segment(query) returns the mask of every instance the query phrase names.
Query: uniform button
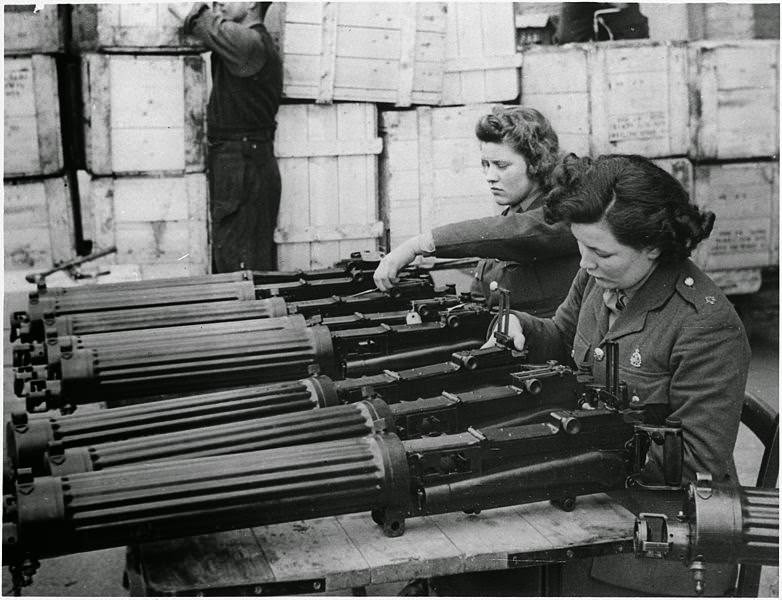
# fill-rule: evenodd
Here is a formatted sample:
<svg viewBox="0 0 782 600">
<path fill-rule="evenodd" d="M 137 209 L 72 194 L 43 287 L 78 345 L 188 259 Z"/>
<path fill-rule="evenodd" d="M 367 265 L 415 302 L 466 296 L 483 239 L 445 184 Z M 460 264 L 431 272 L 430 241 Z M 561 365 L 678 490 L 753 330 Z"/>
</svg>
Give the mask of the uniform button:
<svg viewBox="0 0 782 600">
<path fill-rule="evenodd" d="M 694 285 L 694 279 L 691 277 L 687 277 L 684 281 L 684 285 L 691 287 Z"/>
<path fill-rule="evenodd" d="M 604 351 L 600 348 L 595 348 L 594 352 L 594 356 L 595 360 L 600 361 L 602 361 L 604 357 Z"/>
</svg>

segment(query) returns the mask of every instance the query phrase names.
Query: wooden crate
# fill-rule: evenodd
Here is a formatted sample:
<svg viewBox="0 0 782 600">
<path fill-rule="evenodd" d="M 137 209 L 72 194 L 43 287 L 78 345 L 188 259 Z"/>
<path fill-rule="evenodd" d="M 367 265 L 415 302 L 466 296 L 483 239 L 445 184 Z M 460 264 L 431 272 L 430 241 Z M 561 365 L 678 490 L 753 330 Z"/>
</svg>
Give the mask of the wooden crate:
<svg viewBox="0 0 782 600">
<path fill-rule="evenodd" d="M 320 103 L 342 100 L 394 103 L 399 107 L 414 104 L 435 105 L 514 100 L 518 95 L 518 68 L 520 59 L 515 50 L 515 34 L 512 3 L 443 2 L 435 3 L 301 3 L 273 4 L 264 21 L 282 50 L 284 71 L 284 95 L 288 98 L 314 99 Z"/>
<path fill-rule="evenodd" d="M 683 187 L 692 198 L 694 191 L 694 179 L 692 162 L 687 157 L 674 157 L 676 158 L 656 159 L 651 161 L 663 169 L 677 179 L 681 183 Z"/>
<path fill-rule="evenodd" d="M 92 240 L 95 247 L 102 250 L 116 244 L 117 253 L 95 262 L 94 268 L 118 264 L 131 273 L 141 273 L 140 277 L 147 278 L 145 273 L 161 271 L 160 276 L 174 276 L 178 274 L 198 274 L 207 272 L 209 263 L 207 224 L 208 188 L 204 173 L 169 176 L 123 177 L 91 177 L 85 172 L 80 172 L 79 183 L 84 237 Z"/>
<path fill-rule="evenodd" d="M 717 217 L 710 237 L 699 246 L 695 254 L 695 261 L 706 270 L 741 269 L 778 265 L 778 225 L 779 197 L 778 190 L 779 166 L 777 162 L 748 162 L 704 165 L 697 165 L 694 169 L 694 200 L 701 208 L 713 211 Z"/>
<path fill-rule="evenodd" d="M 30 4 L 24 5 L 12 5 L 4 4 L 4 55 L 25 55 L 60 52 L 64 50 L 64 27 L 59 15 L 59 7 L 55 4 L 42 5 L 38 11 L 34 11 L 34 6 Z"/>
<path fill-rule="evenodd" d="M 188 52 L 204 51 L 203 45 L 195 37 L 183 35 L 181 23 L 169 10 L 166 3 L 134 3 L 130 4 L 77 4 L 73 6 L 72 21 L 73 41 L 81 51 L 100 50 L 104 51 L 140 53 L 145 51 Z"/>
<path fill-rule="evenodd" d="M 691 139 L 690 156 L 699 159 L 737 159 L 763 157 L 777 155 L 779 150 L 779 41 L 752 40 L 736 42 L 698 42 L 690 44 L 689 52 L 690 68 L 690 85 L 692 93 L 691 114 Z"/>
<path fill-rule="evenodd" d="M 490 112 L 492 104 L 484 104 L 461 107 L 420 107 L 412 111 L 381 111 L 381 130 L 384 142 L 384 151 L 381 158 L 381 203 L 390 235 L 390 247 L 394 248 L 409 237 L 443 224 L 496 214 L 498 210 L 489 191 L 482 171 L 479 143 L 475 135 L 475 125 L 481 116 Z"/>
<path fill-rule="evenodd" d="M 571 44 L 559 47 L 537 47 L 524 51 L 521 81 L 521 103 L 539 109 L 551 122 L 559 136 L 561 149 L 579 154 L 634 153 L 652 157 L 686 155 L 688 146 L 688 97 L 686 73 L 687 64 L 684 44 L 671 42 L 621 41 L 596 44 Z"/>
<path fill-rule="evenodd" d="M 449 2 L 447 8 L 447 20 L 445 54 L 445 71 L 443 77 L 442 98 L 439 105 L 458 105 L 491 102 L 513 101 L 519 94 L 519 75 L 518 68 L 521 64 L 521 55 L 516 52 L 516 36 L 513 3 L 479 2 Z"/>
<path fill-rule="evenodd" d="M 202 172 L 205 168 L 205 117 L 207 97 L 206 84 L 206 67 L 202 55 L 118 55 L 89 53 L 82 56 L 82 93 L 85 115 L 85 148 L 87 169 L 94 175 L 137 174 L 155 172 Z"/>
<path fill-rule="evenodd" d="M 285 269 L 326 267 L 356 251 L 377 249 L 377 238 L 383 234 L 383 225 L 378 219 L 377 155 L 381 152 L 382 142 L 377 136 L 377 112 L 374 104 L 344 103 L 329 106 L 313 105 L 281 105 L 277 118 L 278 126 L 275 143 L 275 153 L 278 158 L 282 180 L 281 206 L 274 238 L 278 245 L 278 268 Z"/>
<path fill-rule="evenodd" d="M 56 65 L 53 57 L 38 54 L 28 57 L 4 58 L 5 89 L 4 116 L 4 177 L 50 175 L 59 172 L 63 167 L 63 154 Z"/>
<path fill-rule="evenodd" d="M 75 241 L 70 193 L 65 176 L 39 179 L 4 180 L 4 244 L 5 252 L 4 267 L 7 271 L 14 270 L 38 271 L 50 268 L 58 262 L 75 258 Z"/>
<path fill-rule="evenodd" d="M 323 103 L 339 100 L 395 103 L 400 106 L 415 104 L 439 104 L 441 97 L 445 50 L 445 34 L 446 24 L 445 3 L 334 3 L 273 3 L 264 22 L 278 42 L 283 57 L 284 77 L 283 93 L 288 98 L 314 99 Z"/>
</svg>

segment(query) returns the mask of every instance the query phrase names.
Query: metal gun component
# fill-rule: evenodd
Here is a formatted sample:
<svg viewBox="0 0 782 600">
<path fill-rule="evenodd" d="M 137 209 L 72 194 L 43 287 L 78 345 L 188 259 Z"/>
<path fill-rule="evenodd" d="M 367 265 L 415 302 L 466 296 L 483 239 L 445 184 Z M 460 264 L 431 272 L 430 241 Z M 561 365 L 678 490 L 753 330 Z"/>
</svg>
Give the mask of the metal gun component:
<svg viewBox="0 0 782 600">
<path fill-rule="evenodd" d="M 62 477 L 33 478 L 30 472 L 22 470 L 4 508 L 4 561 L 18 565 L 40 558 L 152 540 L 361 511 L 369 511 L 389 536 L 402 535 L 408 517 L 462 510 L 474 512 L 493 507 L 550 499 L 571 499 L 579 495 L 624 487 L 627 477 L 641 470 L 631 450 L 635 428 L 611 410 L 573 410 L 580 424 L 578 433 L 567 433 L 558 419 L 517 427 L 485 430 L 405 441 L 392 433 L 221 456 L 155 463 Z"/>
<path fill-rule="evenodd" d="M 710 475 L 698 473 L 696 482 L 689 483 L 682 510 L 676 518 L 669 518 L 666 514 L 642 513 L 636 519 L 634 535 L 635 552 L 637 557 L 681 561 L 689 565 L 694 577 L 695 592 L 699 595 L 704 592 L 706 563 L 735 563 L 765 565 L 779 565 L 779 490 L 736 486 L 732 484 L 712 482 Z"/>
<path fill-rule="evenodd" d="M 45 286 L 45 278 L 50 275 L 61 270 L 68 270 L 73 274 L 77 267 L 85 263 L 113 253 L 117 251 L 116 245 L 109 248 L 91 253 L 89 255 L 80 257 L 61 263 L 51 269 L 41 272 L 26 274 L 25 279 L 27 282 Z"/>
</svg>

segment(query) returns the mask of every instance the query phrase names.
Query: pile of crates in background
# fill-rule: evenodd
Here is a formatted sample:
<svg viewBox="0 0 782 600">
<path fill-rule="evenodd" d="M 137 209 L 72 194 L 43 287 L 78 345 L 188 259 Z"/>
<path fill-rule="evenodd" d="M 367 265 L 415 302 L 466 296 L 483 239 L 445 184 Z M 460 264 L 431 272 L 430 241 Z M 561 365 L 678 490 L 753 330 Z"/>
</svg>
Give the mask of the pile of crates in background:
<svg viewBox="0 0 782 600">
<path fill-rule="evenodd" d="M 482 176 L 474 123 L 496 103 L 533 105 L 546 115 L 559 133 L 562 149 L 580 154 L 637 153 L 652 158 L 682 181 L 699 204 L 717 212 L 716 230 L 695 257 L 730 293 L 749 293 L 759 288 L 761 268 L 778 264 L 778 39 L 766 41 L 768 20 L 754 5 L 642 5 L 650 20 L 650 40 L 555 46 L 530 43 L 547 38 L 523 27 L 549 24 L 556 3 L 273 3 L 265 22 L 280 48 L 284 66 L 284 103 L 279 112 L 275 146 L 284 185 L 276 238 L 280 269 L 324 267 L 356 250 L 391 247 L 432 226 L 497 212 Z M 117 244 L 113 275 L 136 278 L 208 271 L 204 109 L 209 83 L 203 49 L 182 37 L 164 5 L 75 5 L 71 15 L 71 34 L 82 63 L 85 168 L 78 186 L 83 235 L 100 247 Z M 61 260 L 50 252 L 39 261 Z M 10 92 L 6 58 L 6 96 Z"/>
</svg>

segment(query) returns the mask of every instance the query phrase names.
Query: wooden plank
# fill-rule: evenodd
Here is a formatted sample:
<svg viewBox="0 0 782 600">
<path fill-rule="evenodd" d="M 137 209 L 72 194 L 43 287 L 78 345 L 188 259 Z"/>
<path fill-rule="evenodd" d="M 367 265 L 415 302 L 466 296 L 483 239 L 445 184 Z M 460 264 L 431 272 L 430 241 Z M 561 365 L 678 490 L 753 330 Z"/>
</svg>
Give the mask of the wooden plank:
<svg viewBox="0 0 782 600">
<path fill-rule="evenodd" d="M 411 580 L 415 578 L 432 576 L 440 574 L 461 572 L 461 559 L 460 552 L 448 538 L 433 525 L 430 518 L 419 518 L 407 519 L 404 536 L 393 538 L 386 537 L 379 526 L 372 521 L 367 514 L 353 514 L 336 517 L 345 532 L 357 548 L 370 569 L 372 584 Z"/>
<path fill-rule="evenodd" d="M 111 153 L 111 112 L 110 93 L 111 83 L 110 79 L 109 56 L 100 54 L 89 53 L 82 55 L 82 102 L 85 120 L 84 140 L 85 144 L 85 162 L 88 169 L 94 174 L 106 174 L 112 172 Z"/>
<path fill-rule="evenodd" d="M 415 52 L 416 47 L 417 5 L 408 2 L 400 5 L 400 44 L 398 78 L 397 85 L 398 93 L 396 101 L 396 106 L 407 106 L 411 104 L 417 62 Z"/>
<path fill-rule="evenodd" d="M 35 12 L 32 5 L 14 5 L 4 4 L 4 52 L 5 56 L 14 55 L 27 55 L 41 53 L 56 53 L 64 50 L 64 28 L 59 16 L 59 7 L 55 4 L 42 5 Z"/>
<path fill-rule="evenodd" d="M 64 165 L 60 119 L 56 65 L 53 57 L 37 54 L 30 57 L 5 58 L 5 90 L 4 119 L 5 147 L 14 151 L 4 151 L 4 177 L 51 175 L 61 171 Z"/>
<path fill-rule="evenodd" d="M 337 4 L 330 2 L 325 2 L 322 7 L 323 13 L 321 26 L 320 67 L 320 83 L 316 103 L 331 103 L 334 97 L 334 86 L 336 69 L 337 17 Z M 287 39 L 293 39 L 289 35 Z"/>
<path fill-rule="evenodd" d="M 462 513 L 451 513 L 429 517 L 443 534 L 452 542 L 464 559 L 461 571 L 480 571 L 507 568 L 508 553 L 518 552 L 522 548 L 527 552 L 551 549 L 552 544 L 526 520 L 518 517 L 515 506 L 482 511 L 479 515 L 470 515 Z"/>
<path fill-rule="evenodd" d="M 336 518 L 330 517 L 254 528 L 253 531 L 258 540 L 258 544 L 266 553 L 269 567 L 276 581 L 325 578 L 325 591 L 345 589 L 364 586 L 370 583 L 371 579 L 368 565 L 355 543 L 346 533 Z M 362 515 L 364 519 L 369 519 L 369 515 Z"/>
</svg>

